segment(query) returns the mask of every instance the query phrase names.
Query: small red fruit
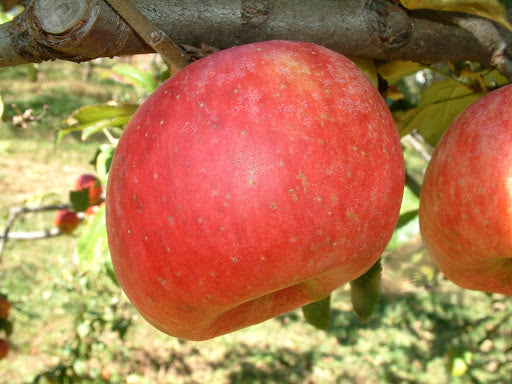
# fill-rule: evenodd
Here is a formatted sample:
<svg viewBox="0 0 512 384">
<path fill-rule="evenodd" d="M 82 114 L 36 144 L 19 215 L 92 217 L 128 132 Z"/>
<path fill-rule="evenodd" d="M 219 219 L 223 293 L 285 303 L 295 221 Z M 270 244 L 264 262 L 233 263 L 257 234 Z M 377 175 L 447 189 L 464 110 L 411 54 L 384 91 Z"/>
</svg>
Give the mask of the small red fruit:
<svg viewBox="0 0 512 384">
<path fill-rule="evenodd" d="M 166 333 L 183 339 L 204 340 L 260 322 L 326 297 L 331 291 L 363 274 L 376 262 L 389 241 L 397 222 L 404 185 L 404 160 L 396 126 L 383 98 L 360 70 L 344 56 L 315 44 L 285 41 L 269 41 L 231 48 L 196 61 L 159 87 L 137 111 L 123 133 L 111 166 L 106 200 L 107 232 L 115 272 L 128 297 L 147 320 Z"/>
<path fill-rule="evenodd" d="M 100 201 L 102 193 L 102 188 L 101 184 L 99 180 L 96 176 L 89 174 L 81 174 L 77 180 L 75 186 L 75 191 L 80 191 L 89 188 L 89 205 L 95 205 Z"/>
<path fill-rule="evenodd" d="M 95 215 L 95 213 L 99 210 L 99 206 L 97 205 L 92 205 L 88 207 L 87 210 L 84 211 L 84 215 L 87 217 L 91 217 L 91 216 Z"/>
<path fill-rule="evenodd" d="M 462 112 L 445 133 L 436 147 L 426 172 L 421 190 L 419 215 L 421 234 L 430 255 L 447 278 L 463 288 L 512 295 L 512 85 L 507 85 L 482 97 Z"/>
<path fill-rule="evenodd" d="M 4 359 L 7 355 L 9 351 L 9 345 L 6 340 L 0 338 L 0 360 Z"/>
<path fill-rule="evenodd" d="M 57 212 L 54 217 L 54 223 L 57 228 L 63 233 L 68 234 L 72 233 L 77 227 L 80 223 L 80 219 L 76 213 L 76 212 L 64 209 Z"/>
<path fill-rule="evenodd" d="M 87 209 L 84 213 L 84 216 L 88 218 L 92 218 L 105 204 L 104 200 L 101 204 L 97 205 L 92 205 L 89 207 Z"/>
<path fill-rule="evenodd" d="M 5 319 L 8 317 L 11 305 L 11 303 L 7 300 L 3 298 L 0 297 L 0 319 Z"/>
</svg>

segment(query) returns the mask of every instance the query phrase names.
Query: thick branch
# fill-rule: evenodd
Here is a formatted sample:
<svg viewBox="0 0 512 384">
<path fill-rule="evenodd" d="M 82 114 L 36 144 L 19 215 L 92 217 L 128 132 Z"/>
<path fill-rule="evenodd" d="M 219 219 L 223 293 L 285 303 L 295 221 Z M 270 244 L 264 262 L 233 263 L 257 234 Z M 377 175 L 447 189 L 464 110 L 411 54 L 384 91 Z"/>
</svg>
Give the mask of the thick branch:
<svg viewBox="0 0 512 384">
<path fill-rule="evenodd" d="M 450 12 L 421 11 L 409 12 L 394 2 L 386 0 L 217 0 L 202 1 L 189 0 L 133 0 L 145 15 L 174 41 L 180 45 L 199 46 L 206 44 L 221 49 L 249 42 L 274 39 L 285 39 L 315 42 L 351 57 L 362 57 L 383 60 L 410 60 L 426 63 L 449 61 L 472 61 L 488 66 L 495 66 L 508 75 L 512 73 L 511 34 L 491 21 L 471 15 Z M 30 0 L 24 13 L 10 23 L 0 26 L 0 66 L 8 66 L 26 62 L 38 62 L 51 59 L 83 61 L 106 56 L 114 56 L 152 52 L 150 48 L 133 31 L 103 0 Z"/>
</svg>

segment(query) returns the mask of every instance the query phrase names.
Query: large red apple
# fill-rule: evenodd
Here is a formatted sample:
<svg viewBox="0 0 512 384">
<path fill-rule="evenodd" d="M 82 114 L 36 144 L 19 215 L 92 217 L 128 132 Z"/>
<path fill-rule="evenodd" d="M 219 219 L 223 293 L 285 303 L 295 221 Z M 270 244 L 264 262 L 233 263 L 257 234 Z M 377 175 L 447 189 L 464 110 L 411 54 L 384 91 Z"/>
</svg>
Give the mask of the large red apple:
<svg viewBox="0 0 512 384">
<path fill-rule="evenodd" d="M 352 62 L 339 54 L 314 44 L 283 41 L 269 41 L 227 49 L 193 63 L 159 87 L 137 111 L 122 135 L 111 166 L 106 200 L 108 238 L 115 272 L 126 294 L 146 319 L 162 331 L 177 337 L 195 340 L 207 339 L 263 321 L 325 297 L 334 289 L 364 273 L 376 262 L 389 240 L 397 222 L 404 182 L 404 162 L 396 127 L 384 101 L 374 87 Z"/>
<path fill-rule="evenodd" d="M 419 216 L 421 231 L 425 245 L 433 259 L 447 278 L 464 288 L 512 295 L 512 86 L 509 85 L 486 95 L 471 105 L 455 120 L 439 142 L 429 163 L 422 187 Z"/>
</svg>

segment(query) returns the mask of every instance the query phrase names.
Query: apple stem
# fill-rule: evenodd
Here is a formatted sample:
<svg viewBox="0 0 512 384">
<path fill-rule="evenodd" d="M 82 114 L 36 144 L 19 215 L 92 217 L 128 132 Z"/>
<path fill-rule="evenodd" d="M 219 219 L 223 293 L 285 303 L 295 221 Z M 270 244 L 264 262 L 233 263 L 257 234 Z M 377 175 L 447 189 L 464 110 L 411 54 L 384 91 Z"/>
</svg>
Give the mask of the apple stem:
<svg viewBox="0 0 512 384">
<path fill-rule="evenodd" d="M 131 0 L 106 0 L 134 31 L 149 45 L 157 52 L 175 69 L 179 71 L 185 67 L 191 61 L 187 54 L 161 30 L 152 23 Z"/>
</svg>

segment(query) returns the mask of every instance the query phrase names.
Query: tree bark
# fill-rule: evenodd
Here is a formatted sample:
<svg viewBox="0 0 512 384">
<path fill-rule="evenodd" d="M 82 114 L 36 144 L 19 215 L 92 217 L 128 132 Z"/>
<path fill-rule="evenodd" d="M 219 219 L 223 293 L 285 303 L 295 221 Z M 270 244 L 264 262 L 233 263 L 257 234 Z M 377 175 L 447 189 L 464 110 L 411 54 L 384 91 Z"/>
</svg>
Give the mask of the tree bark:
<svg viewBox="0 0 512 384">
<path fill-rule="evenodd" d="M 204 44 L 221 49 L 250 42 L 275 39 L 283 39 L 316 42 L 352 58 L 368 58 L 387 61 L 394 60 L 410 60 L 427 64 L 439 62 L 470 61 L 497 68 L 508 77 L 512 78 L 512 33 L 490 20 L 462 13 L 434 11 L 410 11 L 389 0 L 152 0 L 133 0 L 150 21 L 178 45 L 199 47 Z M 153 51 L 115 11 L 104 0 L 29 0 L 23 13 L 11 22 L 0 25 L 0 66 L 9 66 L 30 62 L 58 59 L 80 62 L 97 58 L 147 53 Z"/>
</svg>

